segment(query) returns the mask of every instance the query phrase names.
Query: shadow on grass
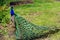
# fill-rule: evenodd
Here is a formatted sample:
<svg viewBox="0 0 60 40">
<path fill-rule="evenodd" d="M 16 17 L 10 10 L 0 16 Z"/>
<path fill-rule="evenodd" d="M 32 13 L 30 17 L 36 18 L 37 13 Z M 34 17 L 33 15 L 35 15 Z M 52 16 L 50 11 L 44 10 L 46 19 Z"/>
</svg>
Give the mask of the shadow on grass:
<svg viewBox="0 0 60 40">
<path fill-rule="evenodd" d="M 36 37 L 29 40 L 33 40 L 41 38 L 43 39 L 48 37 L 48 35 L 54 34 L 60 31 L 60 29 L 57 29 L 53 30 L 55 31 L 51 30 L 48 32 L 44 34 L 39 36 L 40 37 Z"/>
</svg>

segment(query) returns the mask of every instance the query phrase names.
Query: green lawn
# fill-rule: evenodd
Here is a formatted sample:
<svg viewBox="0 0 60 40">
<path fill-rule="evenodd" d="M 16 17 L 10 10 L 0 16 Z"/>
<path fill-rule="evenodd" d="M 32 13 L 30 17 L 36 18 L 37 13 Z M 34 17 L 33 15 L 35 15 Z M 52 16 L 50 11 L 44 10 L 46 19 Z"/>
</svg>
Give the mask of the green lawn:
<svg viewBox="0 0 60 40">
<path fill-rule="evenodd" d="M 60 28 L 60 2 L 46 3 L 37 3 L 36 1 L 36 3 L 24 5 L 21 5 L 14 7 L 15 13 L 23 17 L 27 20 L 35 24 L 41 26 L 39 25 L 43 26 L 52 27 L 56 27 Z M 60 40 L 60 32 L 56 33 L 52 35 L 48 38 L 50 38 L 50 40 Z M 4 12 L 8 14 L 6 15 L 4 20 L 3 20 L 4 22 L 6 18 L 10 18 L 10 15 L 9 13 L 10 7 L 7 12 Z M 8 15 L 9 17 L 7 17 Z"/>
<path fill-rule="evenodd" d="M 18 14 L 23 17 L 27 19 L 25 20 L 27 20 L 37 25 L 39 25 L 51 27 L 56 27 L 60 28 L 60 2 L 56 2 L 52 3 L 37 3 L 24 5 L 15 7 L 14 10 L 15 8 L 15 13 Z M 59 32 L 55 34 L 54 34 L 49 37 L 50 39 L 51 40 L 60 40 L 60 32 Z"/>
<path fill-rule="evenodd" d="M 60 13 L 60 3 L 59 2 L 55 2 L 53 3 L 37 3 L 24 5 L 15 7 L 14 9 L 16 14 L 18 14 L 22 16 L 33 23 L 38 25 L 51 26 L 60 26 L 59 24 L 60 24 L 59 22 L 60 20 L 59 16 L 60 17 L 59 11 Z"/>
</svg>

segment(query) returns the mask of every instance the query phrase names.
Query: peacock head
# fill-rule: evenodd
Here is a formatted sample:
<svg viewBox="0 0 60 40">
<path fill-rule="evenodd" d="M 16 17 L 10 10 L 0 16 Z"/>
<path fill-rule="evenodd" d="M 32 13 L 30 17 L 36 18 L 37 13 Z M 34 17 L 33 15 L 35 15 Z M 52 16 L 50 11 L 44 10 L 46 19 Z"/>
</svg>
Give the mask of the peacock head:
<svg viewBox="0 0 60 40">
<path fill-rule="evenodd" d="M 13 6 L 11 6 L 11 9 L 13 9 Z"/>
</svg>

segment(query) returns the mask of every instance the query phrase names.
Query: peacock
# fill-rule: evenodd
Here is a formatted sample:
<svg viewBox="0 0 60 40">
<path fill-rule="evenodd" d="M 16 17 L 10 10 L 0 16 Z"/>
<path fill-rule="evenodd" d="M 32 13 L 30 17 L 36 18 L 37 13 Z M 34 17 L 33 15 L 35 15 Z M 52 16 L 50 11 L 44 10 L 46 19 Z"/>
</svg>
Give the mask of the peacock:
<svg viewBox="0 0 60 40">
<path fill-rule="evenodd" d="M 12 21 L 14 22 L 16 30 L 15 29 L 16 40 L 19 40 L 17 39 L 22 40 L 30 40 L 36 37 L 40 37 L 39 36 L 44 34 L 45 33 L 49 32 L 51 29 L 53 32 L 53 28 L 51 28 L 44 26 L 39 26 L 32 23 L 27 20 L 19 15 L 15 14 L 12 6 L 11 9 L 11 13 Z M 13 19 L 14 19 L 14 20 L 13 21 Z"/>
</svg>

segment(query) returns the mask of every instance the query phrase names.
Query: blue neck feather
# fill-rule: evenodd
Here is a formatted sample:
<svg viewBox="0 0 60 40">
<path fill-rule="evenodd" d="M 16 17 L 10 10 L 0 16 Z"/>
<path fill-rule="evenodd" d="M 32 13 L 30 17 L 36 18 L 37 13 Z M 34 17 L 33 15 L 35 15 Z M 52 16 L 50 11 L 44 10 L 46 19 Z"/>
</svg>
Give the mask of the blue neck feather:
<svg viewBox="0 0 60 40">
<path fill-rule="evenodd" d="M 10 13 L 12 17 L 14 15 L 14 11 L 12 7 Z"/>
</svg>

